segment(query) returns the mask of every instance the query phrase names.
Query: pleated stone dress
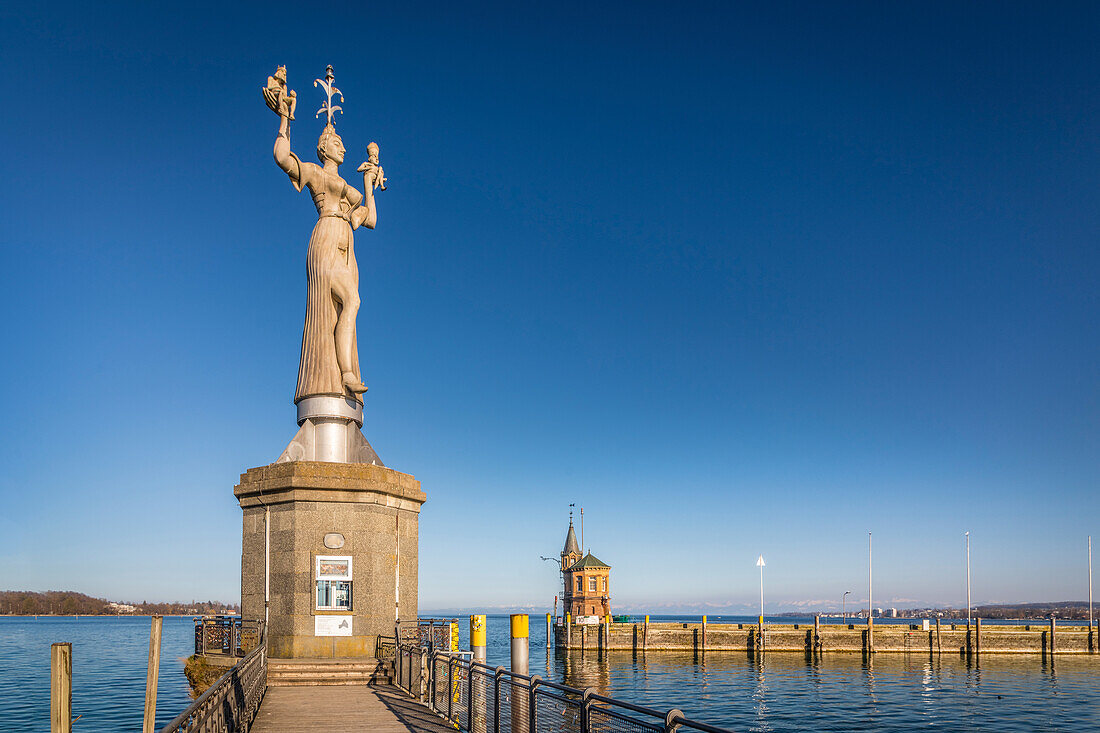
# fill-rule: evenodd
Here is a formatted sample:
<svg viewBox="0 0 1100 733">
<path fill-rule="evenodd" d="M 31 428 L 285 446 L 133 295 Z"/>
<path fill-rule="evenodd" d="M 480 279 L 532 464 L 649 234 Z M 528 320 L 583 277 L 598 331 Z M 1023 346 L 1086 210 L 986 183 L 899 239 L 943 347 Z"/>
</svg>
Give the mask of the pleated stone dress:
<svg viewBox="0 0 1100 733">
<path fill-rule="evenodd" d="M 334 334 L 340 306 L 333 294 L 333 282 L 339 279 L 358 292 L 359 275 L 354 250 L 353 231 L 349 221 L 351 212 L 360 204 L 361 195 L 338 175 L 329 173 L 316 164 L 302 162 L 292 153 L 298 169 L 288 174 L 295 188 L 300 192 L 304 185 L 310 189 L 319 217 L 312 233 L 307 252 L 307 302 L 295 403 L 306 397 L 317 395 L 350 396 L 362 403 L 361 396 L 348 392 L 343 385 L 341 370 L 337 360 Z M 358 357 L 357 337 L 353 335 L 352 356 L 352 369 L 357 380 L 361 380 Z M 349 194 L 360 199 L 354 202 L 348 199 Z"/>
</svg>

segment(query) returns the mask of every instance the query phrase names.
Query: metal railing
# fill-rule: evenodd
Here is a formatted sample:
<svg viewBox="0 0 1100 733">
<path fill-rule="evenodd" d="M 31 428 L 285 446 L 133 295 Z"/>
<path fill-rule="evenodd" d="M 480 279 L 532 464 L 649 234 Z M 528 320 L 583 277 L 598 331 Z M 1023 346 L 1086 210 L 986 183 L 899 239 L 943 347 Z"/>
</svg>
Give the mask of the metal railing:
<svg viewBox="0 0 1100 733">
<path fill-rule="evenodd" d="M 257 622 L 257 644 L 247 655 L 212 685 L 181 714 L 159 732 L 162 733 L 229 733 L 248 730 L 259 708 L 267 686 L 267 674 L 266 635 L 262 622 Z"/>
<path fill-rule="evenodd" d="M 583 690 L 485 665 L 442 651 L 432 651 L 410 644 L 400 644 L 397 650 L 395 684 L 447 719 L 457 730 L 473 733 L 671 733 L 680 728 L 708 733 L 731 733 L 725 729 L 688 719 L 677 708 L 665 712 L 596 694 L 591 688 Z"/>
<path fill-rule="evenodd" d="M 395 659 L 396 647 L 396 641 L 395 637 L 381 635 L 377 638 L 376 645 L 376 651 L 375 655 L 378 660 L 385 662 L 389 662 Z"/>
<path fill-rule="evenodd" d="M 244 620 L 238 616 L 218 616 L 194 617 L 194 640 L 195 654 L 223 654 L 233 656 L 243 656 L 258 644 L 260 620 Z"/>
</svg>

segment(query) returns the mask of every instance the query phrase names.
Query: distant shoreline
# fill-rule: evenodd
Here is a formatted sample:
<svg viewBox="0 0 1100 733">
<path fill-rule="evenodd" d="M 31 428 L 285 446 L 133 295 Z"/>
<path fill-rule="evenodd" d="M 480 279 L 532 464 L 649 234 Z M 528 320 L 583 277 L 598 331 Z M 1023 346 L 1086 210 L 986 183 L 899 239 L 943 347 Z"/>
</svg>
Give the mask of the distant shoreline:
<svg viewBox="0 0 1100 733">
<path fill-rule="evenodd" d="M 16 614 L 0 613 L 0 619 L 5 618 L 117 618 L 150 618 L 155 615 L 166 617 L 186 617 L 191 618 L 206 615 L 226 615 L 239 616 L 239 614 L 204 614 L 200 612 L 195 613 L 179 614 L 140 614 L 134 613 L 118 614 Z"/>
</svg>

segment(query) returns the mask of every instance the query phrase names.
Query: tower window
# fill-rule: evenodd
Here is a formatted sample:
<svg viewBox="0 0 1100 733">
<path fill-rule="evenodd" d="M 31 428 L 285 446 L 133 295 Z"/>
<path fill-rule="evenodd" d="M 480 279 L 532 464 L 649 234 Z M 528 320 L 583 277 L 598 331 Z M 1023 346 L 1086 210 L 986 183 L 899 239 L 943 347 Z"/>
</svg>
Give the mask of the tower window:
<svg viewBox="0 0 1100 733">
<path fill-rule="evenodd" d="M 577 576 L 576 579 L 576 590 L 579 592 L 583 590 L 582 581 L 582 576 Z"/>
<path fill-rule="evenodd" d="M 597 592 L 597 579 L 594 577 L 589 577 L 589 592 Z"/>
</svg>

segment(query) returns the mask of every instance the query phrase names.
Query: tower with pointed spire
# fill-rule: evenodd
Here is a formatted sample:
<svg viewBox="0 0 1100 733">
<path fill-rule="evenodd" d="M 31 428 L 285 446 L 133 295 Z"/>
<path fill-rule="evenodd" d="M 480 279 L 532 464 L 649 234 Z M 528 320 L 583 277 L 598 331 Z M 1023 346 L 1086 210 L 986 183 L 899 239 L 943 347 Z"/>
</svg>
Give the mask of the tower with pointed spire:
<svg viewBox="0 0 1100 733">
<path fill-rule="evenodd" d="M 600 617 L 610 615 L 609 575 L 610 567 L 593 556 L 590 552 L 584 553 L 577 539 L 573 523 L 572 512 L 570 512 L 570 520 L 565 542 L 561 555 L 561 569 L 563 581 L 563 612 L 571 614 L 573 619 L 585 616 L 596 616 Z"/>
</svg>

